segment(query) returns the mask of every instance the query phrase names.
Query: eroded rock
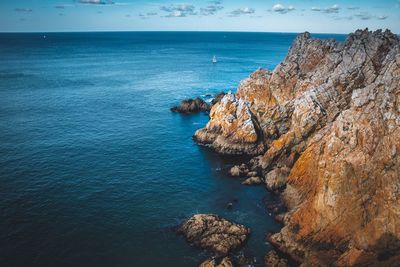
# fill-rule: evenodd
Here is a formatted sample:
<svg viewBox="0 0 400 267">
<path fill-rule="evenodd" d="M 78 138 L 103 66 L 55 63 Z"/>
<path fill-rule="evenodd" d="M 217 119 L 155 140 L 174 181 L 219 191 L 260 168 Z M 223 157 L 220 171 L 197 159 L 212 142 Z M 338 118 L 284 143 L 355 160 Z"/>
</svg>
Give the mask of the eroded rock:
<svg viewBox="0 0 400 267">
<path fill-rule="evenodd" d="M 266 185 L 270 190 L 283 189 L 282 198 L 288 209 L 282 220 L 285 224 L 281 232 L 271 236 L 271 243 L 298 261 L 310 266 L 389 265 L 397 260 L 400 253 L 400 147 L 400 42 L 398 37 L 389 31 L 377 31 L 371 32 L 366 29 L 350 34 L 344 42 L 314 39 L 308 32 L 298 35 L 284 60 L 271 72 L 260 68 L 240 84 L 236 94 L 228 94 L 210 110 L 210 120 L 206 126 L 195 133 L 195 140 L 225 154 L 247 154 L 257 156 L 251 160 L 252 169 L 260 169 L 265 176 Z"/>
<path fill-rule="evenodd" d="M 210 214 L 196 214 L 180 226 L 179 232 L 183 234 L 189 242 L 202 248 L 207 249 L 219 255 L 226 255 L 231 251 L 243 245 L 250 233 L 250 229 L 242 225 L 230 222 L 216 215 Z"/>
<path fill-rule="evenodd" d="M 248 178 L 241 183 L 244 185 L 258 185 L 263 183 L 264 182 L 260 177 L 256 176 L 251 176 L 253 177 Z"/>
<path fill-rule="evenodd" d="M 216 259 L 209 259 L 200 264 L 199 267 L 233 267 L 233 265 L 229 257 L 225 257 L 220 261 L 219 261 Z"/>
<path fill-rule="evenodd" d="M 277 251 L 272 250 L 266 254 L 264 259 L 265 267 L 289 267 L 289 264 L 287 260 L 280 257 L 278 255 L 276 252 Z"/>
<path fill-rule="evenodd" d="M 286 167 L 281 167 L 283 168 L 276 168 L 271 171 L 266 175 L 265 180 L 265 184 L 268 190 L 272 191 L 277 190 L 282 188 L 286 185 L 287 181 L 287 178 L 290 172 L 290 169 Z"/>
</svg>

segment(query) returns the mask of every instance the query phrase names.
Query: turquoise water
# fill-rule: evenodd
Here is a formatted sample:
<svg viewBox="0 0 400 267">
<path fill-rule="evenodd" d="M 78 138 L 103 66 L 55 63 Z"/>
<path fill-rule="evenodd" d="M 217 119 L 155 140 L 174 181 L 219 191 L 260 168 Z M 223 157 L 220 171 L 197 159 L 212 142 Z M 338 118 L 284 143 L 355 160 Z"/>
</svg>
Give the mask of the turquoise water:
<svg viewBox="0 0 400 267">
<path fill-rule="evenodd" d="M 225 172 L 237 159 L 219 156 L 195 144 L 190 138 L 196 129 L 203 127 L 209 118 L 204 114 L 185 116 L 169 112 L 169 108 L 184 98 L 235 89 L 239 82 L 260 66 L 271 69 L 284 58 L 295 35 L 275 33 L 165 33 L 47 33 L 45 39 L 42 34 L 0 34 L 0 266 L 195 266 L 209 255 L 200 249 L 189 246 L 182 237 L 176 235 L 171 229 L 193 213 L 214 213 L 251 227 L 252 234 L 243 251 L 260 259 L 270 247 L 264 241 L 265 231 L 277 231 L 280 227 L 267 213 L 264 202 L 272 198 L 263 187 L 247 187 L 240 184 L 240 180 L 229 177 Z M 238 200 L 231 211 L 226 209 L 226 203 Z M 212 55 L 217 55 L 219 64 L 211 64 Z M 322 36 L 343 40 L 344 35 Z"/>
</svg>

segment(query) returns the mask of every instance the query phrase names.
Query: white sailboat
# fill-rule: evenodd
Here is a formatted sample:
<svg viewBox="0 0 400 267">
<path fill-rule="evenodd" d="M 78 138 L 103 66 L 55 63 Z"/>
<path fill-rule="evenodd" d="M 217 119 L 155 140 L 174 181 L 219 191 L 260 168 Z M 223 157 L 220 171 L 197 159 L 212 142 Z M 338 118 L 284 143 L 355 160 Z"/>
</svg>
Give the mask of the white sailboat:
<svg viewBox="0 0 400 267">
<path fill-rule="evenodd" d="M 214 54 L 212 61 L 213 64 L 217 63 L 217 59 L 215 55 Z"/>
</svg>

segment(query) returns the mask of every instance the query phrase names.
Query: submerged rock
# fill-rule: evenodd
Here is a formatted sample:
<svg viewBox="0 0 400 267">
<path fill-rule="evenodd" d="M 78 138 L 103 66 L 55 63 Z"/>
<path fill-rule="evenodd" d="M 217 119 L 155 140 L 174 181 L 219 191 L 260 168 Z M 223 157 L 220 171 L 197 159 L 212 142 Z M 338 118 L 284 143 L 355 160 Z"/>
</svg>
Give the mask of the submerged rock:
<svg viewBox="0 0 400 267">
<path fill-rule="evenodd" d="M 230 222 L 216 215 L 210 214 L 196 214 L 188 220 L 179 228 L 179 232 L 185 236 L 188 242 L 205 249 L 207 249 L 219 255 L 226 255 L 231 251 L 243 245 L 250 233 L 250 229 L 242 225 Z"/>
</svg>

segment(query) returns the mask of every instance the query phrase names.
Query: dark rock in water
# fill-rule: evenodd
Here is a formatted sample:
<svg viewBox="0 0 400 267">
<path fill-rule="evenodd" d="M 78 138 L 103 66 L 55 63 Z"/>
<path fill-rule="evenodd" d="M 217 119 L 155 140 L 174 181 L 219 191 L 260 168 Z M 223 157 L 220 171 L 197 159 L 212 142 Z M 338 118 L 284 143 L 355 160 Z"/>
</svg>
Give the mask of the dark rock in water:
<svg viewBox="0 0 400 267">
<path fill-rule="evenodd" d="M 242 225 L 230 222 L 213 214 L 196 214 L 184 223 L 182 225 L 179 230 L 186 238 L 188 242 L 205 249 L 207 249 L 219 255 L 226 255 L 231 251 L 242 246 L 250 233 L 250 229 Z"/>
<path fill-rule="evenodd" d="M 233 207 L 233 203 L 229 202 L 226 207 L 228 208 L 226 209 L 232 209 Z"/>
<path fill-rule="evenodd" d="M 271 251 L 266 254 L 264 259 L 265 265 L 267 267 L 288 267 L 289 265 L 288 261 L 286 259 L 280 258 L 278 254 L 274 251 Z"/>
<path fill-rule="evenodd" d="M 211 107 L 210 105 L 206 103 L 203 99 L 202 99 L 198 97 L 194 99 L 187 99 L 182 101 L 179 105 L 172 108 L 171 109 L 172 112 L 186 113 L 192 113 L 204 111 L 209 111 Z"/>
<path fill-rule="evenodd" d="M 201 112 L 208 111 L 210 111 L 211 107 L 222 99 L 225 94 L 226 93 L 222 92 L 215 95 L 214 99 L 212 99 L 211 104 L 209 104 L 205 101 L 202 98 L 198 97 L 194 99 L 186 99 L 182 101 L 181 102 L 178 106 L 172 107 L 171 110 L 173 112 L 185 113 L 185 114 Z"/>
</svg>

